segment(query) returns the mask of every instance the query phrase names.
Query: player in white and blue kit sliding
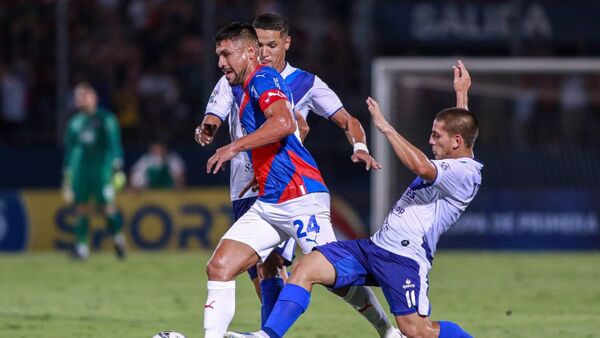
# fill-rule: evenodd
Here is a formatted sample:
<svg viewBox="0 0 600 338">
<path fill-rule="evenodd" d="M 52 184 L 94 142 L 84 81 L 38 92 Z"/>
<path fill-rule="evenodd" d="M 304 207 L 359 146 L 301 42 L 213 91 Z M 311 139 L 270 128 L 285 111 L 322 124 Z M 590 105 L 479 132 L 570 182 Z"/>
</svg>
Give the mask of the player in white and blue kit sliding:
<svg viewBox="0 0 600 338">
<path fill-rule="evenodd" d="M 392 208 L 381 228 L 369 239 L 335 242 L 316 247 L 314 251 L 300 259 L 292 273 L 263 329 L 255 333 L 227 335 L 230 337 L 246 337 L 277 338 L 282 337 L 309 305 L 312 285 L 319 284 L 335 287 L 354 285 L 371 285 L 380 286 L 402 333 L 408 337 L 443 338 L 468 338 L 473 337 L 455 323 L 444 321 L 430 321 L 429 316 L 431 309 L 428 297 L 428 277 L 439 237 L 453 225 L 476 195 L 481 184 L 481 172 L 483 165 L 474 159 L 473 148 L 478 132 L 477 120 L 467 109 L 467 91 L 470 85 L 470 76 L 460 60 L 454 70 L 454 83 L 457 94 L 457 107 L 443 110 L 436 115 L 429 140 L 435 159 L 430 161 L 425 154 L 402 137 L 384 118 L 376 101 L 371 98 L 367 98 L 367 105 L 371 113 L 373 122 L 380 132 L 385 135 L 402 163 L 418 176 Z"/>
<path fill-rule="evenodd" d="M 354 153 L 351 158 L 353 162 L 364 162 L 367 170 L 371 168 L 379 169 L 380 165 L 369 155 L 364 131 L 359 121 L 350 115 L 344 108 L 339 98 L 318 76 L 291 66 L 285 59 L 286 52 L 290 44 L 287 21 L 275 14 L 265 14 L 258 17 L 253 24 L 257 31 L 259 43 L 261 62 L 279 70 L 289 88 L 293 99 L 301 135 L 304 139 L 301 122 L 305 123 L 307 115 L 311 111 L 325 118 L 330 119 L 346 132 L 348 140 L 354 147 Z M 222 77 L 215 87 L 206 109 L 204 120 L 197 130 L 196 139 L 202 145 L 212 143 L 215 128 L 204 127 L 211 124 L 218 128 L 227 118 L 229 125 L 232 142 L 243 136 L 239 116 L 239 112 L 243 97 L 242 85 L 231 86 L 225 77 Z M 377 299 L 369 288 L 355 288 L 334 291 L 339 295 L 371 323 L 382 338 L 402 337 L 389 321 Z M 238 153 L 231 161 L 231 197 L 236 220 L 248 210 L 256 199 L 257 193 L 243 188 L 251 181 L 253 174 L 252 168 L 248 155 L 244 153 Z M 264 325 L 283 286 L 283 280 L 277 276 L 277 264 L 281 264 L 279 256 L 270 255 L 261 266 L 261 276 L 260 287 L 257 291 L 262 299 L 261 320 Z M 278 254 L 288 263 L 292 261 L 294 240 L 291 239 L 273 251 Z M 257 282 L 257 270 L 252 266 L 248 271 L 253 281 Z M 209 128 L 213 133 L 208 133 Z"/>
</svg>

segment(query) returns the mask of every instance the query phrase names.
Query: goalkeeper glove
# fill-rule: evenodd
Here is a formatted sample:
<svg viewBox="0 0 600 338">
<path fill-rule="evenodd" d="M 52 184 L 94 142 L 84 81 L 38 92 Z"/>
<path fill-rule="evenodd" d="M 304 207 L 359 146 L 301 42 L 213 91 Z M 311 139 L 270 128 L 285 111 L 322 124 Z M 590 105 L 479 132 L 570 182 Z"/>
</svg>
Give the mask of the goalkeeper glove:
<svg viewBox="0 0 600 338">
<path fill-rule="evenodd" d="M 112 180 L 112 185 L 115 191 L 117 192 L 121 192 L 124 188 L 126 184 L 127 180 L 125 173 L 122 170 L 118 170 L 113 173 Z"/>
<path fill-rule="evenodd" d="M 63 171 L 63 178 L 61 186 L 61 194 L 66 202 L 70 204 L 73 202 L 74 198 L 74 194 L 72 188 L 72 175 L 70 171 L 71 170 L 65 169 Z"/>
</svg>

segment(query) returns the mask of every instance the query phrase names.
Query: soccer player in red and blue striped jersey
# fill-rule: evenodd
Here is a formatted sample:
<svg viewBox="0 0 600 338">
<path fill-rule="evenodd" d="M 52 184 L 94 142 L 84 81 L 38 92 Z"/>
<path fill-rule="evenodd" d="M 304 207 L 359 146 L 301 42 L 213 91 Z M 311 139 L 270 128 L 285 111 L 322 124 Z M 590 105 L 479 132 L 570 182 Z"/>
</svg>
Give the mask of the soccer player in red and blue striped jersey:
<svg viewBox="0 0 600 338">
<path fill-rule="evenodd" d="M 242 84 L 243 96 L 239 111 L 239 118 L 244 136 L 217 150 L 207 163 L 207 173 L 217 173 L 224 163 L 243 151 L 248 152 L 259 187 L 258 201 L 239 219 L 232 226 L 219 243 L 208 264 L 208 292 L 204 319 L 205 337 L 223 337 L 235 311 L 235 277 L 268 256 L 275 246 L 291 237 L 295 239 L 304 253 L 310 252 L 315 246 L 335 241 L 335 236 L 331 226 L 329 194 L 314 160 L 301 143 L 290 97 L 290 90 L 277 70 L 261 65 L 258 60 L 258 39 L 252 26 L 241 23 L 232 23 L 219 31 L 215 38 L 219 66 L 230 85 Z"/>
</svg>

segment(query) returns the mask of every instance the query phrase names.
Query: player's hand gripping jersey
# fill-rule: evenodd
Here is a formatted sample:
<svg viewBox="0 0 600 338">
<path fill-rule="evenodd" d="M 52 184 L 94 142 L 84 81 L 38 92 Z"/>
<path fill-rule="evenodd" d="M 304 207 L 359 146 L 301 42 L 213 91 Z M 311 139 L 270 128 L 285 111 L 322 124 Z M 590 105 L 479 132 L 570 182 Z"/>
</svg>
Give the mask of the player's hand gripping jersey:
<svg viewBox="0 0 600 338">
<path fill-rule="evenodd" d="M 294 104 L 294 110 L 299 111 L 305 119 L 310 111 L 328 119 L 343 106 L 336 94 L 317 76 L 287 64 L 281 74 L 291 93 L 288 99 Z M 223 121 L 228 118 L 231 139 L 233 141 L 243 136 L 239 115 L 240 108 L 244 91 L 241 85 L 230 87 L 224 75 L 214 88 L 206 109 L 206 113 L 215 115 Z M 239 194 L 254 175 L 251 162 L 247 153 L 243 152 L 238 154 L 230 162 L 231 171 L 230 182 L 232 200 L 240 199 Z M 249 190 L 242 198 L 252 197 L 259 193 Z"/>
<path fill-rule="evenodd" d="M 411 258 L 430 267 L 436 250 L 437 243 L 440 237 L 460 216 L 475 196 L 481 184 L 481 174 L 482 164 L 470 158 L 461 158 L 457 159 L 432 160 L 437 170 L 437 176 L 434 182 L 427 182 L 418 176 L 393 207 L 379 230 L 373 235 L 372 240 L 376 245 L 396 254 Z"/>
</svg>

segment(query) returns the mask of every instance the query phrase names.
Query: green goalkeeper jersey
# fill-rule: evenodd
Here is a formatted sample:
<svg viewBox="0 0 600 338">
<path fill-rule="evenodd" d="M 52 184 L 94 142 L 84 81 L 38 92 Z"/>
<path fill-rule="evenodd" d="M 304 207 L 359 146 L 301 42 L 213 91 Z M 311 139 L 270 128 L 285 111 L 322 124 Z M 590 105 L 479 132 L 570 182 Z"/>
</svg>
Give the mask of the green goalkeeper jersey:
<svg viewBox="0 0 600 338">
<path fill-rule="evenodd" d="M 114 168 L 120 168 L 123 163 L 123 151 L 121 143 L 120 129 L 115 115 L 111 112 L 102 108 L 97 108 L 96 112 L 92 114 L 83 112 L 79 112 L 69 120 L 65 136 L 65 152 L 64 167 L 72 173 L 84 172 L 93 173 L 99 173 L 110 171 Z"/>
</svg>

